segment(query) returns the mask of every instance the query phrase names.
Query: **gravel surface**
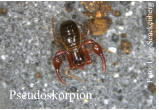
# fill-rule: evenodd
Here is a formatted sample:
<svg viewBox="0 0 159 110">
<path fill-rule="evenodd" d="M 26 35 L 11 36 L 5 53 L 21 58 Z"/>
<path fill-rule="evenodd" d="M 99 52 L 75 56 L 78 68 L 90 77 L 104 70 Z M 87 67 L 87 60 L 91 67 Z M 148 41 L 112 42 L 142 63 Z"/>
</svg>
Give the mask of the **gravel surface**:
<svg viewBox="0 0 159 110">
<path fill-rule="evenodd" d="M 73 9 L 69 14 L 66 10 L 66 5 L 68 2 L 55 1 L 45 2 L 10 2 L 0 1 L 0 8 L 3 8 L 7 10 L 7 16 L 0 15 L 0 98 L 0 108 L 53 108 L 73 108 L 98 108 L 102 109 L 105 108 L 109 109 L 116 108 L 116 109 L 123 108 L 156 108 L 156 94 L 149 91 L 148 88 L 149 82 L 147 82 L 149 76 L 148 71 L 152 70 L 151 79 L 150 77 L 151 83 L 156 84 L 156 58 L 156 44 L 148 45 L 148 32 L 145 17 L 148 12 L 148 3 L 154 3 L 152 10 L 156 10 L 156 2 L 131 2 L 107 1 L 112 6 L 113 10 L 120 10 L 121 14 L 119 17 L 114 16 L 111 11 L 107 16 L 114 21 L 106 33 L 100 36 L 94 36 L 90 33 L 89 38 L 94 40 L 99 43 L 102 47 L 115 52 L 114 54 L 104 51 L 104 55 L 106 59 L 107 67 L 106 72 L 102 74 L 102 63 L 100 57 L 93 53 L 89 53 L 93 63 L 85 66 L 84 70 L 77 69 L 68 72 L 84 80 L 84 83 L 72 78 L 66 76 L 65 71 L 68 66 L 68 62 L 65 56 L 61 56 L 63 62 L 60 71 L 61 75 L 66 82 L 67 86 L 62 84 L 57 78 L 54 67 L 52 65 L 52 59 L 58 50 L 53 42 L 53 34 L 51 28 L 52 27 L 51 16 L 54 17 L 56 36 L 60 36 L 59 29 L 61 23 L 66 20 L 74 20 L 84 25 L 89 19 L 89 17 L 82 14 L 87 10 L 77 1 L 71 2 Z M 131 42 L 130 53 L 128 54 L 124 54 L 122 49 L 118 48 L 121 44 L 121 40 L 125 40 Z M 46 96 L 49 93 L 57 93 L 57 100 L 55 97 L 50 99 Z M 149 56 L 153 56 L 152 63 L 148 64 Z M 121 33 L 126 33 L 126 38 L 121 37 Z M 40 94 L 40 98 L 35 97 L 31 98 L 36 94 Z M 113 66 L 115 62 L 119 62 L 117 66 Z M 36 73 L 43 75 L 38 78 Z M 65 93 L 70 93 L 67 99 Z M 89 92 L 91 97 L 85 97 Z M 153 48 L 153 53 L 149 50 Z M 78 93 L 80 98 L 76 98 Z M 29 98 L 27 94 L 31 94 Z"/>
</svg>

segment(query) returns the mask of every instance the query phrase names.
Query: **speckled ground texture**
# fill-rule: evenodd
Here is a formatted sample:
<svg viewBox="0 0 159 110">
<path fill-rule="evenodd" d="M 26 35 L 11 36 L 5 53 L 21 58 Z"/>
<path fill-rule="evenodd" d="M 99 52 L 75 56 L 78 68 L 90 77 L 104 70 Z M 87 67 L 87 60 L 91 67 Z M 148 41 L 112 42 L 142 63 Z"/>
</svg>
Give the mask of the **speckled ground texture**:
<svg viewBox="0 0 159 110">
<path fill-rule="evenodd" d="M 69 73 L 79 77 L 84 80 L 84 83 L 72 78 L 66 76 L 65 71 L 68 66 L 68 62 L 66 57 L 62 57 L 63 62 L 60 71 L 61 75 L 66 82 L 67 86 L 63 85 L 57 78 L 54 67 L 52 65 L 52 58 L 58 50 L 53 42 L 53 34 L 51 28 L 52 27 L 51 16 L 54 16 L 55 26 L 57 36 L 59 36 L 59 27 L 62 22 L 70 19 L 78 22 L 84 24 L 88 21 L 89 17 L 82 14 L 87 10 L 77 1 L 72 3 L 73 11 L 69 13 L 66 11 L 65 7 L 68 2 L 58 2 L 54 1 L 50 2 L 10 2 L 0 1 L 0 7 L 7 9 L 8 12 L 6 16 L 0 15 L 0 98 L 0 108 L 73 108 L 109 108 L 107 109 L 116 108 L 156 108 L 156 94 L 149 91 L 148 88 L 149 83 L 147 82 L 148 74 L 148 69 L 147 60 L 148 54 L 151 54 L 155 58 L 156 50 L 155 44 L 151 45 L 147 45 L 148 36 L 147 25 L 145 21 L 145 17 L 148 12 L 148 4 L 153 2 L 126 2 L 112 1 L 106 2 L 112 5 L 113 10 L 120 10 L 121 14 L 119 17 L 114 16 L 111 11 L 107 16 L 112 19 L 113 23 L 105 34 L 96 37 L 90 34 L 89 38 L 93 39 L 97 42 L 101 44 L 102 47 L 111 50 L 117 50 L 114 54 L 106 52 L 104 54 L 107 64 L 107 68 L 105 73 L 102 73 L 102 63 L 100 58 L 94 52 L 90 53 L 93 63 L 89 65 L 86 65 L 84 70 L 76 69 L 78 70 L 69 71 Z M 16 99 L 16 97 L 10 98 L 10 90 L 14 90 L 18 93 L 35 93 L 39 90 L 42 93 L 49 93 L 53 90 L 57 93 L 92 93 L 92 99 L 86 100 L 78 99 L 74 99 L 73 102 L 69 102 L 69 99 L 58 100 L 38 99 L 40 100 L 32 99 L 34 100 L 24 99 Z M 126 40 L 132 43 L 131 52 L 128 54 L 123 53 L 121 49 L 118 48 L 122 40 Z M 153 59 L 152 67 L 153 67 L 152 83 L 156 84 L 156 60 Z M 155 50 L 154 53 L 149 53 L 148 49 L 152 46 Z M 127 37 L 122 39 L 121 33 L 126 33 Z M 41 72 L 42 76 L 38 78 L 34 75 Z M 113 66 L 115 62 L 119 62 L 117 66 Z M 153 10 L 156 10 L 156 4 Z"/>
</svg>

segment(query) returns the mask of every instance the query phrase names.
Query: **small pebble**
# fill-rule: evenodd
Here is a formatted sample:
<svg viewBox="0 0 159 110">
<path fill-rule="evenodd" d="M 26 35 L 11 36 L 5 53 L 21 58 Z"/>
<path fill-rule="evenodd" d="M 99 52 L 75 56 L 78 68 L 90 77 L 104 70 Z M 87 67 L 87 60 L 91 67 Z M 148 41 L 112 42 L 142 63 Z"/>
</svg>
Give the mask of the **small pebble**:
<svg viewBox="0 0 159 110">
<path fill-rule="evenodd" d="M 119 74 L 115 74 L 114 76 L 115 78 L 119 77 Z"/>
<path fill-rule="evenodd" d="M 77 88 L 74 86 L 72 87 L 71 88 L 72 93 L 73 92 L 77 92 Z"/>
<path fill-rule="evenodd" d="M 118 16 L 122 15 L 121 14 L 119 10 L 117 10 L 113 12 L 114 16 L 118 17 Z"/>
<path fill-rule="evenodd" d="M 66 11 L 70 13 L 73 9 L 72 7 L 66 7 Z"/>
<path fill-rule="evenodd" d="M 109 100 L 107 99 L 105 99 L 104 102 L 104 104 L 108 104 Z"/>
<path fill-rule="evenodd" d="M 108 50 L 114 53 L 116 53 L 117 49 L 118 48 L 113 47 L 109 47 Z"/>
<path fill-rule="evenodd" d="M 124 30 L 124 27 L 123 26 L 119 26 L 118 29 L 120 30 Z"/>
<path fill-rule="evenodd" d="M 7 14 L 7 10 L 3 8 L 0 8 L 0 14 L 1 14 L 5 16 Z"/>
<path fill-rule="evenodd" d="M 122 94 L 122 90 L 120 88 L 117 92 L 120 94 L 121 92 Z"/>
<path fill-rule="evenodd" d="M 121 96 L 123 95 L 120 95 L 116 98 L 121 101 L 123 97 Z"/>
<path fill-rule="evenodd" d="M 151 93 L 155 93 L 156 91 L 156 85 L 151 83 L 152 84 L 149 84 L 148 88 L 150 92 L 151 90 Z"/>
<path fill-rule="evenodd" d="M 127 17 L 132 15 L 133 13 L 134 12 L 130 11 L 126 13 L 125 14 L 126 18 Z"/>
<path fill-rule="evenodd" d="M 118 62 L 115 62 L 114 65 L 117 66 L 118 64 Z"/>
<path fill-rule="evenodd" d="M 75 19 L 76 17 L 76 15 L 72 15 L 72 19 Z"/>
<path fill-rule="evenodd" d="M 35 66 L 39 66 L 39 63 L 37 62 L 36 61 Z"/>
<path fill-rule="evenodd" d="M 41 73 L 37 73 L 34 75 L 38 78 L 39 78 L 43 75 Z"/>
<path fill-rule="evenodd" d="M 112 41 L 117 42 L 119 38 L 117 35 L 113 34 L 112 37 Z"/>
<path fill-rule="evenodd" d="M 87 99 L 82 100 L 87 103 L 88 102 L 90 101 Z"/>
<path fill-rule="evenodd" d="M 34 84 L 32 83 L 30 83 L 30 87 L 33 88 L 34 86 Z"/>
<path fill-rule="evenodd" d="M 126 38 L 126 36 L 127 38 L 126 33 L 122 33 L 121 36 L 122 38 Z"/>
</svg>

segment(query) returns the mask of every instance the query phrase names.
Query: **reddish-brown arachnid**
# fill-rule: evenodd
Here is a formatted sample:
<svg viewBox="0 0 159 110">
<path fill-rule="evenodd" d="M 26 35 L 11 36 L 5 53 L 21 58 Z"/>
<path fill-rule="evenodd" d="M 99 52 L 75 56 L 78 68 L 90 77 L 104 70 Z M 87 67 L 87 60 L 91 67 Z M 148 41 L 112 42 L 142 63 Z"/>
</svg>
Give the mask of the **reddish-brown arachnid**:
<svg viewBox="0 0 159 110">
<path fill-rule="evenodd" d="M 56 36 L 54 25 L 53 16 L 52 18 L 52 28 L 54 39 L 54 41 L 56 45 L 59 50 L 56 53 L 54 58 L 53 59 L 53 65 L 55 69 L 57 75 L 59 79 L 63 84 L 67 85 L 63 79 L 62 78 L 59 71 L 60 68 L 62 63 L 60 56 L 64 54 L 66 55 L 69 63 L 69 67 L 66 70 L 66 75 L 70 77 L 75 78 L 81 81 L 83 81 L 83 80 L 73 75 L 68 74 L 68 71 L 69 69 L 74 70 L 78 68 L 80 68 L 82 71 L 84 68 L 84 66 L 89 64 L 93 62 L 92 61 L 87 50 L 85 46 L 88 45 L 92 44 L 92 48 L 93 52 L 100 56 L 102 61 L 102 72 L 105 72 L 106 70 L 106 63 L 105 58 L 103 54 L 102 48 L 98 43 L 91 39 L 88 39 L 88 36 L 90 31 L 88 28 L 87 34 L 84 30 L 84 27 L 80 24 L 77 22 L 72 21 L 70 20 L 63 22 L 60 26 L 60 38 L 59 40 Z M 65 49 L 60 48 L 58 44 L 61 42 L 64 45 Z M 77 25 L 80 25 L 83 33 L 83 35 L 80 31 Z M 84 40 L 83 42 L 81 41 Z"/>
</svg>

